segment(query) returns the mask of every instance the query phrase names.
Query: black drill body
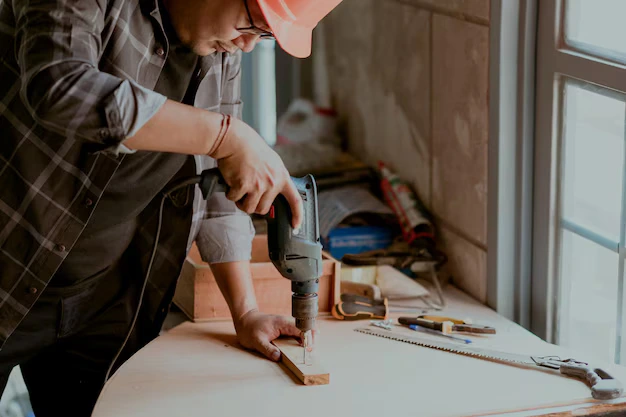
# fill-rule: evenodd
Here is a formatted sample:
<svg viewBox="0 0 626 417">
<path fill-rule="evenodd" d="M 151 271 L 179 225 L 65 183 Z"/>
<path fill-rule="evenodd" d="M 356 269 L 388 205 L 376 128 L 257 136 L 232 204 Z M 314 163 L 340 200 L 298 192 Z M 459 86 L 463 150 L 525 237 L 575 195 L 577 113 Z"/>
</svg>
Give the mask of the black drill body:
<svg viewBox="0 0 626 417">
<path fill-rule="evenodd" d="M 292 315 L 296 321 L 296 326 L 303 332 L 311 330 L 315 327 L 315 321 L 318 314 L 318 297 L 319 279 L 322 274 L 322 246 L 320 242 L 318 218 L 318 207 L 316 183 L 311 174 L 301 178 L 291 178 L 299 193 L 303 204 L 303 218 L 300 229 L 294 231 L 292 227 L 292 215 L 290 207 L 285 197 L 281 193 L 275 199 L 269 212 L 265 217 L 267 222 L 268 246 L 270 259 L 282 276 L 291 280 L 292 298 Z M 221 174 L 216 167 L 202 172 L 198 179 L 199 186 L 205 199 L 209 198 L 213 192 L 227 192 L 228 188 Z"/>
</svg>

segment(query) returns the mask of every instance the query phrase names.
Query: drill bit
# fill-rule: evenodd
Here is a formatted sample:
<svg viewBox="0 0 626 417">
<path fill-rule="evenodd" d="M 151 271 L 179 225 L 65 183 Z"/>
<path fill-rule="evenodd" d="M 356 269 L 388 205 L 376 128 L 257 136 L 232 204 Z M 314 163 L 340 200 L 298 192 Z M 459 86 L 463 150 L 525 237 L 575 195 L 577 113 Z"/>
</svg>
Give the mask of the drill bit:
<svg viewBox="0 0 626 417">
<path fill-rule="evenodd" d="M 312 365 L 311 353 L 313 349 L 312 332 L 311 330 L 302 333 L 303 345 L 303 363 L 306 365 Z"/>
<path fill-rule="evenodd" d="M 318 311 L 318 306 L 317 285 L 319 280 L 306 281 L 306 285 L 298 282 L 292 282 L 292 290 L 295 290 L 292 295 L 292 315 L 295 319 L 295 325 L 300 331 L 301 342 L 303 347 L 303 358 L 302 363 L 308 365 L 312 364 L 311 351 L 312 353 L 314 343 L 312 331 L 315 327 L 315 323 Z"/>
</svg>

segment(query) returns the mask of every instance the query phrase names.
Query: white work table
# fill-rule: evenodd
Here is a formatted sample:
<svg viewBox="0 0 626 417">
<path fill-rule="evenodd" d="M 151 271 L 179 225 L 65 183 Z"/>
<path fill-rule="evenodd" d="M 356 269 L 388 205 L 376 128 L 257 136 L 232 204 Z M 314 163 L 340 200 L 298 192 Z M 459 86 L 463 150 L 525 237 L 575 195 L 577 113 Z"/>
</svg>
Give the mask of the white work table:
<svg viewBox="0 0 626 417">
<path fill-rule="evenodd" d="M 328 316 L 318 319 L 320 332 L 315 355 L 330 374 L 330 385 L 304 386 L 283 366 L 239 347 L 231 321 L 198 323 L 186 322 L 170 330 L 146 346 L 121 367 L 105 385 L 92 417 L 188 417 L 205 416 L 234 417 L 295 416 L 299 417 L 348 416 L 368 417 L 395 416 L 443 417 L 456 416 L 502 415 L 518 417 L 551 413 L 569 415 L 574 410 L 581 415 L 620 410 L 626 415 L 626 397 L 604 403 L 592 399 L 590 390 L 584 382 L 541 371 L 506 365 L 358 333 L 353 328 L 370 326 L 368 321 L 341 322 Z M 590 359 L 548 344 L 452 287 L 446 291 L 448 306 L 444 311 L 433 314 L 472 318 L 474 322 L 496 327 L 497 333 L 472 344 L 511 352 L 546 355 L 557 354 L 582 360 Z M 600 364 L 603 368 L 626 385 L 626 367 Z"/>
</svg>

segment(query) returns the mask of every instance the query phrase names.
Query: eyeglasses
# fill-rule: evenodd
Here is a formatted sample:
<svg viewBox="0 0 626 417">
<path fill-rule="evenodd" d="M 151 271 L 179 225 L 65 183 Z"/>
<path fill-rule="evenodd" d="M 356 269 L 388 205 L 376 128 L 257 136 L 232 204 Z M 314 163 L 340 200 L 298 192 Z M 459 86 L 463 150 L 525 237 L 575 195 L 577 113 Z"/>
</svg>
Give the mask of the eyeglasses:
<svg viewBox="0 0 626 417">
<path fill-rule="evenodd" d="M 260 35 L 261 39 L 274 39 L 274 34 L 271 32 L 262 29 L 255 26 L 248 6 L 248 1 L 244 0 L 246 10 L 250 24 L 250 26 L 245 28 L 237 28 L 235 29 L 241 33 L 256 35 Z"/>
</svg>

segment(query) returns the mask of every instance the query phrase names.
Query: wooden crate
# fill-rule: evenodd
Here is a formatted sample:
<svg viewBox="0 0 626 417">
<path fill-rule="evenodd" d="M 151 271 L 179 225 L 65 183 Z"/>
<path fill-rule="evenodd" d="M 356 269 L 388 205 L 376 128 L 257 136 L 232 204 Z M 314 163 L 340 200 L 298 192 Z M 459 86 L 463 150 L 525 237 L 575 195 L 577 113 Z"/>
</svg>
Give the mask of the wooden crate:
<svg viewBox="0 0 626 417">
<path fill-rule="evenodd" d="M 193 321 L 205 321 L 217 319 L 231 319 L 230 310 L 218 287 L 209 265 L 201 259 L 195 242 L 185 261 L 174 297 L 174 303 Z M 267 235 L 258 235 L 253 239 L 251 266 L 252 278 L 258 305 L 261 312 L 291 316 L 291 281 L 282 276 L 270 261 L 267 245 Z M 323 315 L 330 312 L 333 306 L 339 301 L 341 273 L 341 263 L 333 258 L 327 253 L 323 251 L 323 273 L 320 279 L 318 296 L 319 314 Z"/>
</svg>

